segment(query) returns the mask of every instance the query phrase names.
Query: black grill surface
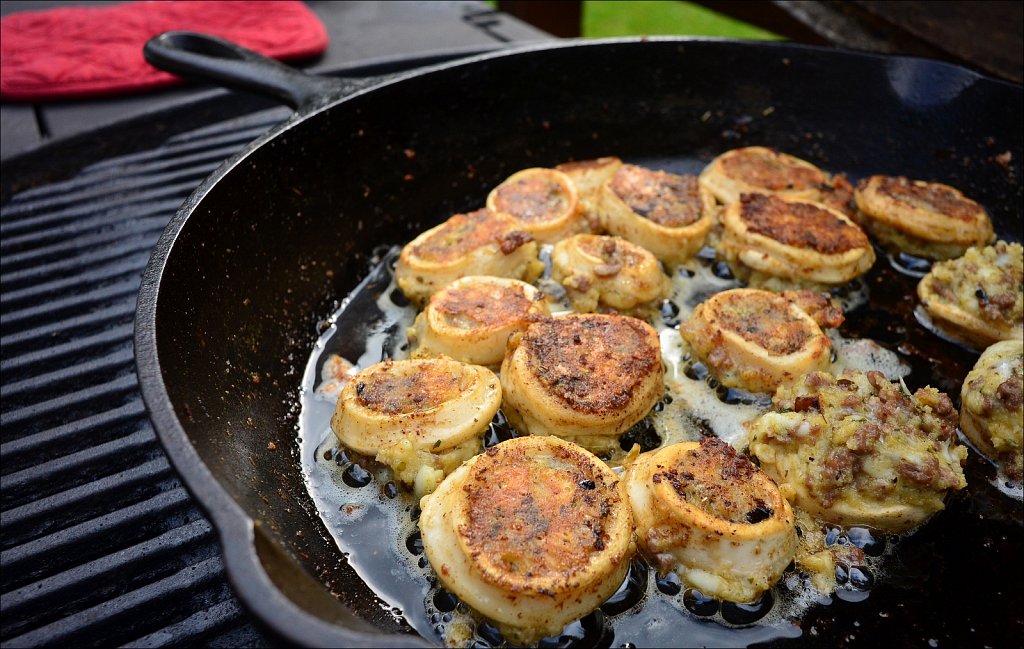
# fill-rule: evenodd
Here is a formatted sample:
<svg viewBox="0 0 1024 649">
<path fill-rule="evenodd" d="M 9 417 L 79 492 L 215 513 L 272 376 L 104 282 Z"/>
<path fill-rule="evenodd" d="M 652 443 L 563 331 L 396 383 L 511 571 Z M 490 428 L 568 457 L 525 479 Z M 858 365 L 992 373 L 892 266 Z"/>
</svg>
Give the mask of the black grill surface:
<svg viewBox="0 0 1024 649">
<path fill-rule="evenodd" d="M 142 151 L 109 157 L 85 166 L 68 177 L 11 193 L 0 211 L 0 307 L 2 467 L 0 642 L 4 646 L 257 646 L 281 642 L 255 627 L 234 596 L 226 580 L 215 533 L 174 474 L 149 423 L 137 385 L 132 349 L 133 319 L 141 273 L 164 226 L 191 191 L 226 158 L 289 115 L 287 109 L 275 108 L 170 136 Z"/>
</svg>

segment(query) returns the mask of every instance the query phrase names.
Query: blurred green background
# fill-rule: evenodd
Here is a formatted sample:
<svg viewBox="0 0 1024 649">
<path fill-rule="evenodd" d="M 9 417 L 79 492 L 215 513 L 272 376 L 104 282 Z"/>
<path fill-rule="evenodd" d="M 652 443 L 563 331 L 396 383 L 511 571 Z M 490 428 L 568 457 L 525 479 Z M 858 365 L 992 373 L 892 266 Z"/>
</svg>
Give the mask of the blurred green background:
<svg viewBox="0 0 1024 649">
<path fill-rule="evenodd" d="M 773 33 L 723 15 L 691 2 L 668 1 L 612 0 L 590 0 L 583 2 L 582 19 L 582 36 L 587 37 L 601 37 L 643 35 L 691 35 L 766 40 L 782 40 Z"/>
<path fill-rule="evenodd" d="M 581 36 L 594 38 L 624 36 L 684 35 L 766 40 L 784 40 L 781 36 L 711 10 L 696 3 L 673 0 L 584 0 L 582 4 Z M 496 8 L 498 3 L 492 0 L 486 3 Z"/>
</svg>

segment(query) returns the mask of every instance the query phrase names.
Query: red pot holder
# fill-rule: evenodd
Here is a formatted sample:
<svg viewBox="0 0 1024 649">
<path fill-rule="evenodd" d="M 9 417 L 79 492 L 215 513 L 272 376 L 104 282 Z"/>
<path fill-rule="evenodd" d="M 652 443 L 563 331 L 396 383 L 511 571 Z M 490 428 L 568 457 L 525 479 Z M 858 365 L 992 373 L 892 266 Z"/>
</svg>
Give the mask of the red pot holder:
<svg viewBox="0 0 1024 649">
<path fill-rule="evenodd" d="M 124 94 L 180 83 L 180 78 L 152 67 L 143 58 L 142 47 L 151 37 L 168 30 L 198 31 L 222 37 L 269 57 L 286 60 L 309 58 L 321 54 L 328 45 L 327 32 L 317 16 L 301 1 L 233 1 L 167 1 L 135 2 L 103 7 L 67 7 L 11 14 L 0 20 L 0 96 L 5 100 L 38 101 Z"/>
</svg>

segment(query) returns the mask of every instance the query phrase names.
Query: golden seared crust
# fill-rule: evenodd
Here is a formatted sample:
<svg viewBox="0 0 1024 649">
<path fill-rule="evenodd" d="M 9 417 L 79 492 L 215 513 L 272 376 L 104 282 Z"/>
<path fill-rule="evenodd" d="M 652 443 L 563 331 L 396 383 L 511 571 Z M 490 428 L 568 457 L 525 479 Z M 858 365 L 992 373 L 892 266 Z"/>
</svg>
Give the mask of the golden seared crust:
<svg viewBox="0 0 1024 649">
<path fill-rule="evenodd" d="M 443 358 L 380 362 L 359 372 L 343 388 L 331 423 L 332 429 L 344 445 L 360 453 L 371 456 L 403 440 L 411 441 L 413 449 L 427 449 L 438 452 L 450 449 L 470 439 L 481 435 L 500 405 L 501 391 L 497 377 L 487 369 Z"/>
<path fill-rule="evenodd" d="M 500 630 L 513 642 L 531 644 L 544 636 L 558 634 L 566 624 L 594 610 L 622 584 L 634 546 L 632 539 L 632 514 L 617 477 L 603 462 L 578 446 L 552 437 L 525 437 L 502 442 L 466 463 L 445 480 L 436 492 L 421 501 L 422 513 L 419 520 L 426 555 L 441 582 L 464 602 L 498 624 Z"/>
<path fill-rule="evenodd" d="M 616 436 L 644 417 L 665 392 L 659 335 L 650 325 L 629 316 L 586 314 L 548 318 L 530 325 L 524 334 L 512 336 L 501 370 L 505 414 L 516 429 L 535 435 L 551 435 L 576 441 L 587 448 L 605 450 L 617 444 Z"/>
<path fill-rule="evenodd" d="M 832 344 L 814 319 L 801 306 L 815 307 L 823 320 L 834 323 L 842 321 L 841 311 L 837 317 L 835 307 L 822 305 L 823 297 L 810 291 L 787 292 L 782 295 L 756 289 L 733 289 L 716 294 L 698 306 L 691 317 L 680 326 L 680 334 L 724 386 L 741 388 L 755 392 L 773 392 L 778 386 L 797 380 L 803 373 L 829 368 Z"/>
<path fill-rule="evenodd" d="M 827 176 L 821 171 L 792 156 L 757 147 L 751 147 L 746 149 L 738 150 L 723 156 L 722 167 L 724 171 L 737 180 L 759 188 L 771 191 L 816 189 L 827 180 Z"/>
<path fill-rule="evenodd" d="M 650 307 L 666 295 L 670 287 L 670 282 L 654 255 L 645 249 L 616 237 L 580 234 L 556 243 L 552 255 L 552 274 L 554 279 L 566 287 L 570 301 L 577 312 L 592 312 L 603 306 L 622 311 L 640 310 Z"/>
<path fill-rule="evenodd" d="M 458 285 L 435 295 L 430 304 L 448 326 L 464 328 L 491 327 L 521 320 L 529 314 L 537 301 L 536 297 L 530 297 L 520 286 L 508 287 L 481 282 Z"/>
<path fill-rule="evenodd" d="M 517 220 L 523 229 L 541 243 L 551 243 L 577 232 L 587 229 L 588 225 L 583 216 L 576 187 L 567 175 L 554 169 L 540 168 L 530 168 L 515 173 L 488 194 L 487 206 L 490 210 Z"/>
<path fill-rule="evenodd" d="M 518 346 L 526 354 L 529 367 L 546 390 L 574 410 L 590 414 L 605 414 L 621 409 L 632 397 L 635 390 L 652 371 L 660 370 L 660 348 L 651 344 L 649 325 L 633 318 L 594 315 L 554 318 L 531 325 Z"/>
<path fill-rule="evenodd" d="M 500 247 L 506 238 L 515 237 L 515 224 L 503 218 L 494 216 L 486 208 L 466 214 L 459 214 L 452 217 L 436 229 L 431 231 L 432 235 L 421 240 L 419 238 L 410 245 L 412 252 L 421 259 L 428 262 L 441 263 L 449 262 L 479 248 L 496 243 Z"/>
<path fill-rule="evenodd" d="M 878 192 L 900 202 L 919 208 L 940 213 L 947 217 L 967 222 L 977 221 L 985 213 L 983 208 L 972 200 L 965 198 L 957 189 L 938 183 L 928 183 L 920 181 L 911 181 L 904 177 L 876 176 Z M 862 187 L 871 184 L 870 178 Z"/>
<path fill-rule="evenodd" d="M 876 175 L 860 180 L 855 191 L 856 205 L 865 217 L 865 224 L 884 245 L 916 255 L 936 259 L 946 259 L 961 256 L 968 247 L 989 244 L 994 238 L 994 231 L 988 215 L 982 206 L 965 196 L 958 190 L 947 185 L 899 177 Z"/>
<path fill-rule="evenodd" d="M 564 173 L 571 179 L 576 186 L 581 196 L 594 192 L 617 171 L 622 164 L 622 160 L 617 157 L 610 156 L 594 159 L 568 162 L 557 165 L 555 169 Z"/>
<path fill-rule="evenodd" d="M 843 525 L 864 525 L 894 532 L 909 531 L 943 508 L 946 494 L 967 486 L 961 466 L 966 457 L 966 449 L 956 443 L 957 414 L 948 396 L 930 387 L 917 390 L 914 394 L 889 381 L 879 372 L 846 372 L 837 378 L 821 371 L 807 374 L 800 383 L 779 388 L 773 400 L 773 410 L 750 423 L 752 438 L 749 451 L 759 459 L 762 469 L 776 480 L 792 503 L 821 519 Z"/>
<path fill-rule="evenodd" d="M 466 523 L 457 530 L 465 550 L 476 564 L 485 581 L 513 592 L 529 591 L 537 594 L 574 587 L 581 577 L 586 577 L 591 565 L 580 557 L 606 549 L 610 538 L 608 520 L 615 509 L 623 507 L 622 495 L 617 488 L 618 478 L 599 463 L 593 462 L 589 453 L 571 443 L 544 447 L 546 457 L 530 457 L 537 450 L 529 445 L 518 444 L 510 447 L 496 446 L 487 451 L 488 458 L 475 464 L 463 485 Z"/>
<path fill-rule="evenodd" d="M 870 245 L 866 235 L 856 225 L 813 203 L 787 201 L 765 194 L 743 194 L 740 200 L 739 216 L 746 225 L 749 232 L 762 235 L 789 246 L 810 250 L 827 255 L 839 254 Z"/>
<path fill-rule="evenodd" d="M 773 506 L 773 494 L 750 488 L 750 483 L 759 469 L 746 457 L 738 454 L 729 444 L 716 438 L 708 438 L 699 446 L 686 454 L 686 462 L 678 466 L 657 465 L 651 480 L 656 484 L 664 482 L 671 486 L 674 497 L 702 510 L 708 514 L 732 523 L 743 523 L 770 515 L 773 511 Z"/>
<path fill-rule="evenodd" d="M 780 355 L 791 354 L 802 348 L 805 344 L 816 332 L 807 326 L 806 320 L 793 313 L 786 304 L 772 300 L 773 294 L 766 292 L 754 299 L 750 293 L 741 300 L 733 300 L 730 304 L 731 308 L 719 310 L 717 319 L 721 326 L 773 354 Z"/>
<path fill-rule="evenodd" d="M 402 249 L 395 271 L 396 280 L 403 293 L 416 304 L 423 305 L 433 293 L 459 278 L 468 275 L 489 275 L 519 279 L 534 279 L 538 273 L 538 248 L 531 235 L 525 231 L 521 223 L 509 217 L 484 209 L 465 214 L 456 214 L 441 224 L 419 235 Z"/>
<path fill-rule="evenodd" d="M 790 155 L 764 147 L 747 147 L 729 151 L 717 157 L 700 174 L 700 183 L 710 190 L 721 203 L 728 204 L 738 200 L 742 193 L 763 193 L 808 200 L 821 200 L 823 187 L 828 187 L 830 179 L 827 174 L 810 163 Z"/>
<path fill-rule="evenodd" d="M 981 348 L 1001 340 L 1021 339 L 1024 334 L 1024 250 L 1021 244 L 998 241 L 995 245 L 982 248 L 969 248 L 963 257 L 934 264 L 931 270 L 919 283 L 917 289 L 918 297 L 936 325 L 950 335 Z"/>
<path fill-rule="evenodd" d="M 706 594 L 735 601 L 750 601 L 769 588 L 780 576 L 793 558 L 797 544 L 793 510 L 773 481 L 747 458 L 738 454 L 730 445 L 716 438 L 708 438 L 699 444 L 691 442 L 679 443 L 640 456 L 626 471 L 627 488 L 634 514 L 638 544 L 654 558 L 661 571 L 676 570 L 685 582 Z"/>
<path fill-rule="evenodd" d="M 1024 342 L 1018 339 L 998 342 L 984 351 L 974 367 L 965 379 L 961 393 L 961 429 L 980 452 L 997 462 L 1011 480 L 1021 481 L 1024 470 L 1024 389 Z"/>
<path fill-rule="evenodd" d="M 691 257 L 702 248 L 714 222 L 714 200 L 710 192 L 700 187 L 695 177 L 652 170 L 624 163 L 602 187 L 599 198 L 599 208 L 605 229 L 610 233 L 623 238 L 650 251 L 659 259 L 670 264 L 678 263 Z"/>
<path fill-rule="evenodd" d="M 656 171 L 633 165 L 626 164 L 619 168 L 610 181 L 609 188 L 635 213 L 655 223 L 669 227 L 682 227 L 698 221 L 703 216 L 703 207 L 699 191 L 699 184 L 695 176 L 683 176 L 662 171 Z"/>
<path fill-rule="evenodd" d="M 740 275 L 755 271 L 767 275 L 795 281 L 829 285 L 845 282 L 867 271 L 875 261 L 874 250 L 865 234 L 845 215 L 820 203 L 761 194 L 743 194 L 739 200 L 726 206 L 722 213 L 723 233 L 718 250 Z"/>
<path fill-rule="evenodd" d="M 360 406 L 384 414 L 409 414 L 427 411 L 436 407 L 464 391 L 472 381 L 472 377 L 462 374 L 447 375 L 439 372 L 420 372 L 412 373 L 391 371 L 395 368 L 393 363 L 381 366 L 377 371 L 357 376 L 355 387 L 356 399 Z"/>
<path fill-rule="evenodd" d="M 525 330 L 533 316 L 549 315 L 549 310 L 541 292 L 531 285 L 514 279 L 480 276 L 470 276 L 457 280 L 432 296 L 426 308 L 417 317 L 408 335 L 413 348 L 411 354 L 413 358 L 445 356 L 464 362 L 489 366 L 501 365 L 507 340 L 512 333 Z"/>
<path fill-rule="evenodd" d="M 531 174 L 504 183 L 495 190 L 494 208 L 500 212 L 514 215 L 518 219 L 527 223 L 541 223 L 553 220 L 565 213 L 570 206 L 570 194 L 565 189 L 565 185 L 548 174 Z"/>
</svg>

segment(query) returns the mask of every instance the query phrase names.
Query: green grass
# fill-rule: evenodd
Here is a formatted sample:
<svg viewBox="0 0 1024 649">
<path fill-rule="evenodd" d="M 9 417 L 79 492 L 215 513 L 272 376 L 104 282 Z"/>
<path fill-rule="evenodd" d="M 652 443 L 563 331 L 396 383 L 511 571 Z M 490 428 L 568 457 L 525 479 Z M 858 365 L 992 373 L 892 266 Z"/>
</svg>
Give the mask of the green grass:
<svg viewBox="0 0 1024 649">
<path fill-rule="evenodd" d="M 644 35 L 680 35 L 711 36 L 743 39 L 780 40 L 781 36 L 712 11 L 694 3 L 669 0 L 665 1 L 613 0 L 588 0 L 583 3 L 582 32 L 583 37 L 602 37 Z"/>
</svg>

